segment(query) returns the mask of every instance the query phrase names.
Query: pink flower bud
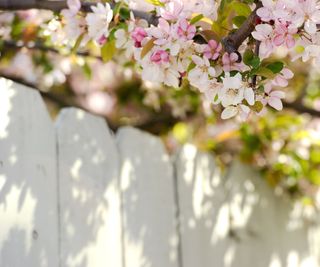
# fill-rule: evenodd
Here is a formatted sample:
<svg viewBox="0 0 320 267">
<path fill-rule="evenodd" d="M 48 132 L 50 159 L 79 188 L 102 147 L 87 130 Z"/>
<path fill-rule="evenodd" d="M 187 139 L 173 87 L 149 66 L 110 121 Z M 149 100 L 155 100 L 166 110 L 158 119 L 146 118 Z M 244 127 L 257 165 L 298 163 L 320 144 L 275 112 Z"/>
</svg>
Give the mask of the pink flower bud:
<svg viewBox="0 0 320 267">
<path fill-rule="evenodd" d="M 106 43 L 107 39 L 103 34 L 99 39 L 98 42 L 98 44 L 102 46 L 103 45 Z"/>
<path fill-rule="evenodd" d="M 204 56 L 208 58 L 209 59 L 216 60 L 220 55 L 221 49 L 222 51 L 222 47 L 221 43 L 218 43 L 214 40 L 210 40 L 204 50 Z"/>
<path fill-rule="evenodd" d="M 177 33 L 180 38 L 184 40 L 192 40 L 195 35 L 196 31 L 196 27 L 195 26 L 190 24 L 186 19 L 181 19 L 178 24 Z"/>
<path fill-rule="evenodd" d="M 168 52 L 167 52 L 164 50 L 158 50 L 154 52 L 153 52 L 150 59 L 151 59 L 152 62 L 158 64 L 164 63 L 168 63 L 169 61 L 169 56 Z"/>
<path fill-rule="evenodd" d="M 135 28 L 131 35 L 131 36 L 135 43 L 135 47 L 139 48 L 140 47 L 143 45 L 141 44 L 144 38 L 147 37 L 147 32 L 145 31 L 146 30 L 140 27 L 136 27 L 138 28 Z"/>
</svg>

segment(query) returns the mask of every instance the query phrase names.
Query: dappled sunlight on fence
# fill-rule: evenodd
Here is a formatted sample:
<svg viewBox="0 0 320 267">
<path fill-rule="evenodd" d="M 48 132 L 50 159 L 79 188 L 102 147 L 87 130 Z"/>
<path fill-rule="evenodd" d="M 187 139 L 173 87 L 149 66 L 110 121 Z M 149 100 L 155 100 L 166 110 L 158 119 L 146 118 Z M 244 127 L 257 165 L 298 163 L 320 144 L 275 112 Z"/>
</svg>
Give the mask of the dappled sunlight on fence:
<svg viewBox="0 0 320 267">
<path fill-rule="evenodd" d="M 175 207 L 173 187 L 173 168 L 168 156 L 161 141 L 157 138 L 129 127 L 123 128 L 117 133 L 117 141 L 122 162 L 121 175 L 123 210 L 123 229 L 125 257 L 125 266 L 160 266 L 178 266 L 177 259 L 177 243 L 175 213 Z"/>
<path fill-rule="evenodd" d="M 57 196 L 56 149 L 55 135 L 52 122 L 48 115 L 43 102 L 38 93 L 21 85 L 14 84 L 1 78 L 0 85 L 1 98 L 0 119 L 1 124 L 0 153 L 0 174 L 1 178 L 0 197 L 0 266 L 58 266 L 58 242 L 57 238 L 58 233 Z"/>
<path fill-rule="evenodd" d="M 301 219 L 301 208 L 282 198 L 275 196 L 272 190 L 254 170 L 237 162 L 233 163 L 226 175 L 222 174 L 213 156 L 199 151 L 192 145 L 184 145 L 172 158 L 168 155 L 160 139 L 130 127 L 124 127 L 114 136 L 103 119 L 74 108 L 63 110 L 54 124 L 49 117 L 42 100 L 37 92 L 7 80 L 0 79 L 0 267 L 11 267 L 199 267 L 318 267 L 320 226 L 316 225 L 311 226 Z"/>
<path fill-rule="evenodd" d="M 68 109 L 61 113 L 57 121 L 57 128 L 59 163 L 58 162 L 60 197 L 60 224 L 61 266 L 79 267 L 90 266 L 121 266 L 121 243 L 120 198 L 118 188 L 118 155 L 114 140 L 111 136 L 105 123 L 102 119 L 75 109 Z"/>
</svg>

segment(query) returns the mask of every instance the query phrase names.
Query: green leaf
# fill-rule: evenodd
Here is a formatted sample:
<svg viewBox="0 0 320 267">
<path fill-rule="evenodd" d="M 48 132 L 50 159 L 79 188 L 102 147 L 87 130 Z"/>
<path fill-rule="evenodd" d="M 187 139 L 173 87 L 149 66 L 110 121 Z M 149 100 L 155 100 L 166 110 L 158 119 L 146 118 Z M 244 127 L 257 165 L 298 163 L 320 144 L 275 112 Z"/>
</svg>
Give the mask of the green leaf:
<svg viewBox="0 0 320 267">
<path fill-rule="evenodd" d="M 77 39 L 76 42 L 71 51 L 72 54 L 75 54 L 77 51 L 84 37 L 84 34 L 86 33 L 81 34 Z"/>
<path fill-rule="evenodd" d="M 319 164 L 320 162 L 320 149 L 313 149 L 310 154 L 310 158 L 313 163 Z"/>
<path fill-rule="evenodd" d="M 252 59 L 253 59 L 254 55 L 253 51 L 249 49 L 247 49 L 244 54 L 243 57 L 243 62 L 247 65 L 249 66 Z"/>
<path fill-rule="evenodd" d="M 116 16 L 120 11 L 120 7 L 121 9 L 122 2 L 118 2 L 118 4 L 117 2 L 113 10 L 113 16 Z"/>
<path fill-rule="evenodd" d="M 282 71 L 283 67 L 284 67 L 284 63 L 279 61 L 275 62 L 274 62 L 267 65 L 266 68 L 270 69 L 274 74 L 276 74 Z"/>
<path fill-rule="evenodd" d="M 120 17 L 124 20 L 126 20 L 130 19 L 130 13 L 129 9 L 125 8 L 121 8 L 119 12 Z"/>
<path fill-rule="evenodd" d="M 259 57 L 255 55 L 251 61 L 250 64 L 254 69 L 257 69 L 260 65 L 260 58 Z"/>
<path fill-rule="evenodd" d="M 85 63 L 82 68 L 82 69 L 84 73 L 87 78 L 87 79 L 91 79 L 92 75 L 92 71 L 91 68 L 87 62 L 85 62 Z"/>
<path fill-rule="evenodd" d="M 190 24 L 194 24 L 201 20 L 204 16 L 205 15 L 200 14 L 194 17 L 190 20 Z"/>
<path fill-rule="evenodd" d="M 149 3 L 156 6 L 164 6 L 164 4 L 158 0 L 145 0 L 145 2 Z"/>
<path fill-rule="evenodd" d="M 254 54 L 252 50 L 248 49 L 247 49 L 244 54 L 243 58 L 243 62 L 248 66 L 252 67 L 253 69 L 257 69 L 260 65 L 260 58 L 256 55 Z"/>
<path fill-rule="evenodd" d="M 237 2 L 235 1 L 230 4 L 232 9 L 236 12 L 238 16 L 241 16 L 248 17 L 251 13 L 252 12 L 250 7 L 248 6 L 249 5 L 241 2 Z"/>
<path fill-rule="evenodd" d="M 189 65 L 187 69 L 187 72 L 190 72 L 194 67 L 195 69 L 196 64 L 192 61 Z"/>
<path fill-rule="evenodd" d="M 275 74 L 269 69 L 265 67 L 261 67 L 254 73 L 257 75 L 267 78 L 271 79 L 274 78 Z"/>
<path fill-rule="evenodd" d="M 213 40 L 220 41 L 220 38 L 214 31 L 210 30 L 204 30 L 199 33 L 207 42 L 213 39 Z"/>
<path fill-rule="evenodd" d="M 141 59 L 143 59 L 146 54 L 154 47 L 154 43 L 155 39 L 153 38 L 147 42 L 142 49 L 141 54 Z"/>
<path fill-rule="evenodd" d="M 316 169 L 312 169 L 314 170 L 311 170 L 310 175 L 310 179 L 312 183 L 319 186 L 320 184 L 320 170 Z"/>
<path fill-rule="evenodd" d="M 235 16 L 232 20 L 233 24 L 237 26 L 238 28 L 245 22 L 246 18 L 245 16 Z"/>
<path fill-rule="evenodd" d="M 113 41 L 109 41 L 102 46 L 101 49 L 101 56 L 104 62 L 107 62 L 111 60 L 116 51 L 115 40 L 111 40 Z"/>
<path fill-rule="evenodd" d="M 253 110 L 258 113 L 262 110 L 264 106 L 260 101 L 256 101 L 255 104 L 250 108 Z"/>
</svg>

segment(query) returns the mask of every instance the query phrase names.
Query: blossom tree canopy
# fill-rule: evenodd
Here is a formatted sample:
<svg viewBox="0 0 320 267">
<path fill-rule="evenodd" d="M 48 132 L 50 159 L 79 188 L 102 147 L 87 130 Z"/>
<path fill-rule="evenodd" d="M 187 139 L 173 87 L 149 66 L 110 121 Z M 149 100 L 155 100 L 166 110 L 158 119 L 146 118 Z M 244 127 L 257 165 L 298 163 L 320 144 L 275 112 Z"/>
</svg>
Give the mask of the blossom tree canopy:
<svg viewBox="0 0 320 267">
<path fill-rule="evenodd" d="M 238 115 L 245 120 L 251 113 L 262 114 L 268 105 L 277 110 L 283 110 L 282 100 L 286 95 L 274 87 L 286 87 L 294 74 L 283 62 L 272 60 L 270 57 L 276 48 L 281 47 L 289 50 L 293 61 L 301 58 L 304 62 L 311 58 L 320 64 L 320 41 L 317 26 L 320 21 L 320 8 L 316 0 L 293 0 L 264 1 L 257 3 L 253 1 L 221 1 L 220 5 L 214 1 L 149 0 L 149 5 L 140 7 L 157 18 L 150 22 L 135 15 L 130 9 L 138 1 L 118 1 L 114 4 L 104 3 L 91 4 L 89 12 L 82 12 L 80 0 L 67 0 L 67 9 L 63 9 L 58 17 L 51 20 L 44 32 L 55 45 L 60 45 L 76 50 L 92 42 L 101 49 L 101 57 L 108 60 L 118 53 L 123 53 L 128 60 L 133 60 L 141 72 L 141 79 L 170 87 L 178 88 L 187 83 L 199 90 L 210 103 L 223 105 L 221 116 L 224 120 Z"/>
<path fill-rule="evenodd" d="M 189 122 L 194 124 L 193 133 L 197 132 L 200 145 L 222 154 L 223 162 L 231 161 L 224 153 L 229 147 L 232 155 L 236 149 L 248 161 L 253 162 L 264 171 L 271 184 L 312 196 L 314 201 L 314 185 L 320 185 L 320 141 L 318 125 L 315 118 L 320 116 L 318 81 L 320 61 L 320 3 L 316 0 L 119 0 L 112 1 L 48 0 L 32 0 L 8 1 L 0 0 L 0 52 L 0 75 L 40 88 L 44 96 L 65 106 L 78 106 L 105 116 L 111 125 L 113 121 L 132 124 L 145 129 L 150 129 L 150 120 L 157 123 L 164 121 L 173 127 L 172 134 L 180 140 L 188 140 Z M 240 148 L 234 144 L 235 138 L 245 145 Z M 297 113 L 308 113 L 312 118 L 300 117 Z M 283 108 L 288 108 L 297 112 L 288 114 Z M 285 182 L 278 177 L 286 176 Z M 175 119 L 180 117 L 184 122 Z M 161 129 L 157 133 L 165 132 Z"/>
</svg>

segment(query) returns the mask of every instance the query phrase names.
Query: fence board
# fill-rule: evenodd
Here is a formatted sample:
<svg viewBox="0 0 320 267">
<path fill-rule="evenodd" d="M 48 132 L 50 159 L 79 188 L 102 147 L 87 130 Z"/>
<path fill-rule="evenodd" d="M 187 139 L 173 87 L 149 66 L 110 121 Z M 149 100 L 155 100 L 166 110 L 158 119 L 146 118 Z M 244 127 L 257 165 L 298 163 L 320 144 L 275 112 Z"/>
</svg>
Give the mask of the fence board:
<svg viewBox="0 0 320 267">
<path fill-rule="evenodd" d="M 122 162 L 121 169 L 121 184 L 123 207 L 124 258 L 126 267 L 175 267 L 178 265 L 177 260 L 177 237 L 175 223 L 175 207 L 173 182 L 173 170 L 172 165 L 160 139 L 132 128 L 121 128 L 117 135 L 117 139 Z"/>
<path fill-rule="evenodd" d="M 181 150 L 176 160 L 178 193 L 178 197 L 180 216 L 181 244 L 183 267 L 189 267 L 200 266 L 204 267 L 215 266 L 224 266 L 224 253 L 227 249 L 228 241 L 229 220 L 228 207 L 226 200 L 226 193 L 219 169 L 215 164 L 214 160 L 210 155 L 199 152 L 193 145 L 185 145 Z"/>
<path fill-rule="evenodd" d="M 227 187 L 229 194 L 230 210 L 232 223 L 231 228 L 234 234 L 233 243 L 229 250 L 230 254 L 230 263 L 228 266 L 254 266 L 258 267 L 273 266 L 289 266 L 287 267 L 303 266 L 312 267 L 317 265 L 313 257 L 309 252 L 308 232 L 305 224 L 299 221 L 291 204 L 283 199 L 275 196 L 270 186 L 262 179 L 258 173 L 248 166 L 235 162 L 230 171 L 228 177 Z"/>
<path fill-rule="evenodd" d="M 56 153 L 55 136 L 52 122 L 49 116 L 39 93 L 26 87 L 1 78 L 0 83 L 0 267 L 15 267 L 28 266 L 37 267 L 58 266 L 58 243 L 56 238 L 58 234 L 56 162 Z"/>
<path fill-rule="evenodd" d="M 68 109 L 62 111 L 57 122 L 59 161 L 60 199 L 61 225 L 61 267 L 121 267 L 121 230 L 120 207 L 120 197 L 118 187 L 118 170 L 119 166 L 117 149 L 113 138 L 104 120 L 77 109 Z"/>
</svg>

